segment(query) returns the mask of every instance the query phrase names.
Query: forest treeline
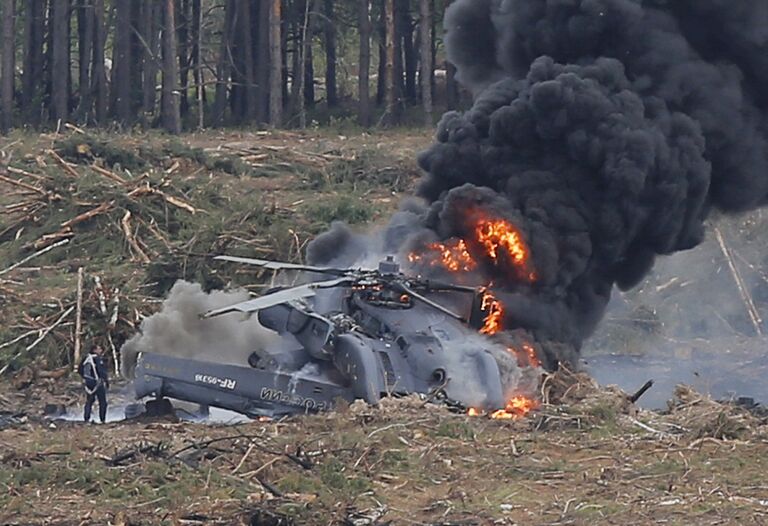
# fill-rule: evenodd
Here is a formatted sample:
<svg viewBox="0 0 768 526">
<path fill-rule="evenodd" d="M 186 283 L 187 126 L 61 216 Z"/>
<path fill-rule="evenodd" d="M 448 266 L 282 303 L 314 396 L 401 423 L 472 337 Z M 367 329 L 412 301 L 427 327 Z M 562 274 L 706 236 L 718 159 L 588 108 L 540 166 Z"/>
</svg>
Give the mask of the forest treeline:
<svg viewBox="0 0 768 526">
<path fill-rule="evenodd" d="M 460 92 L 454 78 L 455 69 L 442 58 L 441 23 L 447 0 L 1 0 L 0 127 L 4 131 L 15 127 L 52 128 L 67 123 L 95 126 L 160 127 L 172 133 L 203 127 L 256 125 L 274 127 L 301 127 L 336 116 L 352 117 L 363 126 L 432 123 L 435 107 L 452 108 L 459 103 Z"/>
</svg>

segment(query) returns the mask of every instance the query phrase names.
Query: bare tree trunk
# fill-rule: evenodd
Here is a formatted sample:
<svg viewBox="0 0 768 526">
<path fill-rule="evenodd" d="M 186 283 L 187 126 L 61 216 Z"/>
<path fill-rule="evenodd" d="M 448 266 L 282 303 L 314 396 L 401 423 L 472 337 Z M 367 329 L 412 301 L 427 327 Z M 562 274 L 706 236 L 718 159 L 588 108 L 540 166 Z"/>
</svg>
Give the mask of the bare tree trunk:
<svg viewBox="0 0 768 526">
<path fill-rule="evenodd" d="M 6 0 L 2 7 L 2 55 L 0 59 L 0 107 L 0 132 L 5 133 L 12 127 L 15 68 L 15 0 Z"/>
<path fill-rule="evenodd" d="M 131 5 L 130 34 L 131 57 L 130 74 L 131 83 L 130 90 L 130 98 L 131 120 L 135 121 L 139 115 L 140 110 L 143 105 L 143 77 L 145 62 L 145 40 L 143 34 L 141 33 L 143 20 L 143 11 L 142 0 L 132 0 Z"/>
<path fill-rule="evenodd" d="M 175 16 L 174 0 L 164 0 L 164 23 L 162 41 L 163 47 L 162 98 L 162 119 L 163 127 L 170 133 L 177 134 L 181 132 L 180 112 L 178 94 L 178 69 L 176 43 Z"/>
<path fill-rule="evenodd" d="M 283 125 L 285 120 L 284 116 L 286 103 L 289 99 L 288 81 L 290 77 L 288 64 L 289 46 L 288 40 L 291 32 L 287 29 L 288 21 L 285 13 L 284 4 L 281 13 L 281 53 L 282 77 Z M 290 5 L 290 1 L 286 0 L 282 3 Z"/>
<path fill-rule="evenodd" d="M 295 94 L 296 113 L 298 117 L 298 124 L 301 129 L 306 128 L 306 111 L 304 93 L 304 77 L 306 44 L 309 21 L 309 15 L 311 8 L 312 0 L 303 0 L 303 15 L 300 21 L 300 31 L 299 42 L 296 43 L 297 61 L 297 66 L 294 72 Z"/>
<path fill-rule="evenodd" d="M 145 46 L 143 51 L 144 63 L 142 79 L 143 83 L 142 110 L 142 119 L 145 125 L 149 125 L 155 113 L 157 80 L 158 64 L 160 57 L 158 41 L 159 27 L 158 20 L 160 12 L 155 0 L 145 0 L 142 13 L 141 32 L 145 41 Z"/>
<path fill-rule="evenodd" d="M 113 102 L 113 114 L 120 123 L 127 124 L 132 120 L 131 101 L 131 65 L 132 56 L 131 41 L 131 16 L 132 6 L 130 2 L 118 1 L 115 6 L 115 34 L 113 58 L 113 80 L 112 84 Z"/>
<path fill-rule="evenodd" d="M 369 77 L 370 61 L 370 45 L 371 33 L 370 0 L 358 0 L 358 24 L 360 40 L 359 47 L 358 95 L 359 106 L 358 111 L 358 120 L 360 125 L 366 127 L 370 125 L 371 118 Z"/>
<path fill-rule="evenodd" d="M 202 9 L 201 0 L 192 0 L 192 41 L 193 45 L 191 58 L 193 69 L 193 77 L 195 84 L 195 94 L 197 106 L 198 120 L 198 128 L 203 129 L 205 122 L 205 93 L 202 57 Z"/>
<path fill-rule="evenodd" d="M 324 10 L 325 22 L 324 27 L 326 58 L 326 99 L 329 107 L 335 107 L 338 103 L 338 98 L 336 78 L 336 62 L 337 58 L 336 45 L 336 36 L 335 17 L 333 5 L 333 0 L 324 0 Z"/>
<path fill-rule="evenodd" d="M 29 112 L 31 104 L 32 94 L 31 72 L 33 65 L 34 47 L 35 17 L 38 0 L 28 0 L 25 10 L 23 44 L 22 69 L 20 99 L 21 105 L 25 113 Z M 25 120 L 29 121 L 31 116 L 28 113 Z"/>
<path fill-rule="evenodd" d="M 380 106 L 386 102 L 386 79 L 387 75 L 386 66 L 387 61 L 386 58 L 386 0 L 379 0 L 380 13 L 377 27 L 378 37 L 378 60 L 377 77 L 376 100 L 376 105 Z"/>
<path fill-rule="evenodd" d="M 245 82 L 244 73 L 245 69 L 244 58 L 244 51 L 240 36 L 242 32 L 241 8 L 238 2 L 243 0 L 235 0 L 232 31 L 230 38 L 231 76 L 231 83 L 229 100 L 229 104 L 231 116 L 231 123 L 238 123 L 242 121 L 245 114 Z"/>
<path fill-rule="evenodd" d="M 79 100 L 77 114 L 78 121 L 88 123 L 92 107 L 92 83 L 91 76 L 92 54 L 94 35 L 94 16 L 92 0 L 83 0 L 77 10 L 78 30 L 78 40 L 79 79 L 78 84 Z"/>
<path fill-rule="evenodd" d="M 447 109 L 452 110 L 458 108 L 460 96 L 458 83 L 455 77 L 456 75 L 456 70 L 455 66 L 446 60 L 446 103 Z M 448 6 L 455 0 L 447 0 L 445 5 Z"/>
<path fill-rule="evenodd" d="M 176 0 L 175 5 L 176 30 L 177 38 L 177 49 L 179 65 L 179 85 L 180 111 L 182 115 L 187 115 L 189 108 L 188 95 L 189 71 L 189 0 Z"/>
<path fill-rule="evenodd" d="M 385 14 L 386 26 L 386 63 L 385 67 L 386 73 L 386 105 L 384 117 L 385 124 L 392 125 L 396 125 L 398 120 L 397 109 L 397 91 L 395 75 L 395 37 L 396 33 L 395 29 L 394 0 L 386 0 Z"/>
<path fill-rule="evenodd" d="M 45 29 L 45 0 L 28 0 L 26 7 L 27 11 L 25 21 L 24 64 L 21 95 L 26 121 L 34 126 L 39 125 L 40 121 L 44 90 L 44 56 L 43 52 Z"/>
<path fill-rule="evenodd" d="M 420 79 L 421 83 L 423 109 L 425 116 L 425 125 L 429 127 L 433 126 L 432 89 L 432 73 L 433 71 L 432 58 L 431 15 L 430 10 L 430 0 L 420 0 L 420 7 L 421 63 Z"/>
<path fill-rule="evenodd" d="M 392 111 L 399 112 L 400 103 L 404 99 L 405 87 L 404 83 L 403 36 L 403 31 L 402 18 L 399 13 L 402 4 L 401 0 L 395 0 L 393 8 L 394 24 L 394 65 L 393 69 L 395 86 L 395 96 L 396 104 Z"/>
<path fill-rule="evenodd" d="M 225 17 L 221 40 L 217 69 L 217 80 L 214 103 L 213 118 L 214 124 L 220 126 L 224 124 L 225 114 L 230 73 L 231 69 L 231 40 L 234 23 L 236 5 L 235 0 L 227 0 L 225 6 Z"/>
<path fill-rule="evenodd" d="M 253 54 L 252 29 L 252 22 L 251 3 L 247 1 L 241 1 L 240 22 L 241 32 L 240 39 L 243 48 L 245 83 L 244 91 L 245 93 L 245 113 L 243 117 L 246 122 L 250 122 L 254 118 L 256 109 L 255 70 L 255 63 Z"/>
<path fill-rule="evenodd" d="M 270 74 L 271 70 L 270 27 L 270 22 L 271 2 L 258 1 L 258 21 L 257 30 L 258 40 L 257 53 L 258 57 L 257 70 L 258 81 L 257 92 L 258 105 L 257 112 L 257 121 L 261 124 L 268 123 L 270 118 Z"/>
<path fill-rule="evenodd" d="M 311 28 L 309 28 L 308 33 L 305 37 L 304 48 L 304 79 L 303 83 L 304 87 L 303 94 L 305 107 L 314 107 L 315 101 L 314 76 L 314 63 L 312 41 L 313 43 L 313 37 Z"/>
<path fill-rule="evenodd" d="M 438 36 L 437 26 L 438 12 L 436 8 L 436 0 L 429 0 L 430 12 L 432 13 L 431 20 L 431 36 L 430 40 L 431 58 L 432 69 L 431 76 L 431 80 L 433 103 L 436 90 L 435 68 L 437 67 L 437 34 Z"/>
<path fill-rule="evenodd" d="M 417 59 L 413 33 L 413 21 L 410 10 L 410 4 L 409 0 L 398 0 L 397 17 L 399 29 L 399 37 L 398 41 L 403 53 L 403 67 L 405 75 L 404 94 L 406 100 L 413 102 L 416 100 L 416 81 Z"/>
<path fill-rule="evenodd" d="M 53 17 L 51 26 L 52 35 L 51 39 L 53 45 L 51 50 L 52 60 L 51 68 L 52 78 L 52 117 L 54 121 L 60 120 L 64 122 L 68 117 L 69 91 L 69 44 L 68 39 L 69 15 L 69 0 L 53 0 L 51 5 Z"/>
<path fill-rule="evenodd" d="M 283 87 L 283 67 L 282 54 L 281 23 L 281 0 L 269 0 L 271 8 L 269 13 L 270 55 L 270 62 L 271 66 L 270 77 L 270 124 L 275 127 L 279 127 L 282 123 Z"/>
<path fill-rule="evenodd" d="M 98 123 L 103 125 L 107 119 L 108 96 L 107 91 L 107 77 L 105 65 L 105 54 L 106 36 L 105 13 L 104 0 L 94 0 L 93 8 L 94 10 L 94 36 L 93 59 L 93 83 L 95 99 L 95 116 Z"/>
</svg>

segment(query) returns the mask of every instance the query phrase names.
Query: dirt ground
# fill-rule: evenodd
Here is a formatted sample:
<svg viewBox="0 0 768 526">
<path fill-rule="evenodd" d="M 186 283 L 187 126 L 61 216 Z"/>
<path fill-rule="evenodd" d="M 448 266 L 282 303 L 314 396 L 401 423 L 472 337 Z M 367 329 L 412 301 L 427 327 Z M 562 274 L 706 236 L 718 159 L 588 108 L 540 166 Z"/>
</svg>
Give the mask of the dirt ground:
<svg viewBox="0 0 768 526">
<path fill-rule="evenodd" d="M 114 525 L 187 524 L 298 525 L 673 524 L 768 524 L 768 422 L 762 413 L 714 401 L 682 388 L 667 413 L 640 411 L 615 389 L 599 388 L 585 376 L 562 372 L 542 380 L 542 407 L 520 421 L 499 421 L 457 414 L 415 398 L 385 401 L 378 409 L 355 404 L 333 414 L 224 425 L 158 419 L 91 425 L 42 418 L 45 405 L 56 402 L 77 411 L 82 398 L 76 379 L 70 376 L 75 324 L 69 309 L 76 304 L 77 267 L 85 266 L 83 340 L 121 344 L 158 305 L 173 280 L 186 277 L 211 287 L 237 283 L 258 290 L 264 276 L 209 266 L 208 256 L 223 252 L 300 261 L 307 242 L 336 218 L 359 226 L 383 221 L 417 182 L 416 154 L 431 141 L 431 132 L 401 130 L 372 134 L 330 132 L 197 134 L 175 141 L 159 135 L 93 136 L 14 136 L 0 144 L 3 173 L 14 181 L 0 181 L 0 270 L 17 265 L 0 276 L 0 367 L 7 367 L 0 377 L 0 525 Z M 23 258 L 50 244 L 50 239 L 69 239 L 68 243 L 21 265 Z M 72 221 L 95 209 L 98 215 Z"/>
<path fill-rule="evenodd" d="M 765 482 L 768 453 L 768 421 L 743 409 L 718 403 L 681 388 L 672 410 L 666 414 L 639 411 L 617 390 L 598 388 L 581 375 L 558 374 L 544 381 L 546 404 L 524 419 L 506 422 L 458 414 L 415 398 L 386 400 L 377 408 L 354 404 L 334 414 L 295 417 L 279 421 L 241 423 L 232 425 L 195 423 L 159 419 L 98 425 L 42 419 L 35 411 L 0 428 L 0 524 L 133 524 L 355 525 L 584 524 L 768 524 L 768 487 Z M 19 397 L 2 397 L 9 410 L 36 405 Z"/>
</svg>

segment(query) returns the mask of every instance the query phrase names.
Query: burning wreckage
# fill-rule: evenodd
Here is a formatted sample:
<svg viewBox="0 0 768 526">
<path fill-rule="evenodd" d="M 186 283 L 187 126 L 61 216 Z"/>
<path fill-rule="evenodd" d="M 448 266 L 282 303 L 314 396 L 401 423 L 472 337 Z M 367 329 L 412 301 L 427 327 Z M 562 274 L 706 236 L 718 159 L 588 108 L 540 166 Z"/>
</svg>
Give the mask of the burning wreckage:
<svg viewBox="0 0 768 526">
<path fill-rule="evenodd" d="M 288 288 L 278 288 L 260 297 L 217 308 L 201 314 L 202 322 L 232 313 L 257 314 L 259 324 L 281 335 L 273 344 L 248 356 L 247 365 L 226 365 L 152 352 L 140 352 L 134 369 L 136 396 L 166 397 L 229 409 L 251 416 L 268 416 L 330 410 L 336 401 L 361 399 L 374 405 L 383 395 L 421 394 L 477 413 L 488 412 L 495 418 L 514 418 L 527 413 L 536 403 L 531 396 L 536 387 L 541 365 L 531 344 L 523 344 L 518 350 L 489 337 L 501 331 L 502 306 L 489 288 L 461 285 L 404 274 L 391 255 L 379 263 L 377 270 L 319 267 L 220 255 L 215 259 L 257 266 L 275 271 L 288 270 L 328 278 Z M 476 234 L 491 258 L 505 258 L 524 268 L 527 264 L 526 249 L 517 232 L 505 221 L 479 223 Z M 441 266 L 450 271 L 473 270 L 475 265 L 463 241 L 452 247 L 436 243 L 408 256 L 410 265 Z M 527 279 L 535 280 L 535 273 L 526 271 Z M 150 410 L 161 405 L 152 400 Z"/>
<path fill-rule="evenodd" d="M 227 310 L 258 311 L 259 320 L 279 333 L 278 345 L 261 349 L 250 361 L 251 369 L 185 361 L 151 353 L 166 348 L 133 341 L 128 347 L 142 352 L 137 377 L 139 391 L 214 403 L 247 411 L 288 412 L 326 406 L 336 396 L 374 401 L 384 392 L 442 392 L 467 405 L 516 415 L 519 393 L 530 394 L 527 372 L 555 368 L 559 362 L 575 363 L 584 340 L 593 333 L 615 288 L 627 290 L 643 280 L 658 257 L 693 248 L 702 242 L 709 215 L 746 212 L 768 204 L 768 111 L 764 1 L 745 1 L 739 10 L 720 0 L 570 0 L 455 0 L 447 10 L 444 23 L 447 60 L 456 67 L 456 78 L 475 98 L 468 112 L 446 112 L 437 127 L 436 142 L 418 157 L 425 175 L 417 190 L 421 202 L 406 201 L 380 234 L 358 234 L 338 224 L 309 244 L 308 262 L 332 278 L 242 303 Z M 402 275 L 389 261 L 378 271 L 349 271 L 363 261 L 379 260 L 381 254 L 395 254 L 407 272 Z"/>
</svg>

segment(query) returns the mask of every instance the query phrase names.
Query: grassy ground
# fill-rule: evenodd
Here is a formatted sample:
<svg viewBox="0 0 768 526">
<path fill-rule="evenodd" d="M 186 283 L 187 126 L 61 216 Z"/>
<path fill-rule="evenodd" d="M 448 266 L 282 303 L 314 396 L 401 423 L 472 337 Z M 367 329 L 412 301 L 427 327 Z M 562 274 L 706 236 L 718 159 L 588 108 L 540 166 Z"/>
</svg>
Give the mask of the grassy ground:
<svg viewBox="0 0 768 526">
<path fill-rule="evenodd" d="M 683 391 L 675 409 L 667 415 L 638 412 L 615 391 L 598 390 L 580 378 L 570 382 L 569 394 L 523 421 L 497 421 L 454 414 L 416 399 L 388 400 L 375 409 L 355 404 L 335 414 L 224 426 L 158 421 L 85 426 L 73 423 L 31 422 L 0 430 L 0 524 L 357 524 L 361 525 L 386 524 L 764 524 L 768 517 L 765 478 L 768 430 L 766 423 L 736 408 L 722 405 Z"/>
</svg>

